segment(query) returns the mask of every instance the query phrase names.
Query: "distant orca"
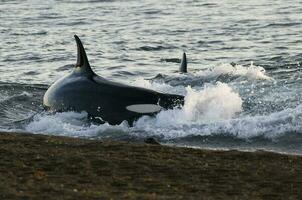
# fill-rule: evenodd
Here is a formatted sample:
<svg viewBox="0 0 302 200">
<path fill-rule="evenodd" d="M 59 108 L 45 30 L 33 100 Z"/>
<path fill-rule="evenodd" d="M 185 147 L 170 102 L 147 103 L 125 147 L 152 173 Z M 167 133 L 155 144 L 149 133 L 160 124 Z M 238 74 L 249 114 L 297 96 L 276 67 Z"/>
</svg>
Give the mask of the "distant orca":
<svg viewBox="0 0 302 200">
<path fill-rule="evenodd" d="M 179 71 L 183 73 L 187 73 L 187 61 L 186 54 L 184 51 L 182 58 L 180 66 Z"/>
<path fill-rule="evenodd" d="M 67 111 L 86 111 L 91 119 L 99 119 L 110 124 L 119 124 L 125 120 L 132 124 L 137 119 L 143 115 L 151 115 L 158 112 L 162 109 L 170 109 L 184 104 L 184 97 L 179 95 L 166 94 L 143 88 L 125 85 L 120 83 L 113 82 L 99 76 L 92 71 L 84 48 L 79 38 L 75 34 L 75 38 L 77 45 L 77 62 L 73 71 L 69 74 L 63 77 L 50 86 L 44 96 L 43 103 L 45 108 L 49 110 L 58 112 Z"/>
</svg>

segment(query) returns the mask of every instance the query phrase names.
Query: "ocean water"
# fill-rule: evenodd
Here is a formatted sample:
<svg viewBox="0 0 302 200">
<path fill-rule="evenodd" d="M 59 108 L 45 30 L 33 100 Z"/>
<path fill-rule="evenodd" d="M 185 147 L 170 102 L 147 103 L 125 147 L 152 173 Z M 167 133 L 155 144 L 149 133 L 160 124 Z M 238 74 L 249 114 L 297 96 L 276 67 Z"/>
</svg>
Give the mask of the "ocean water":
<svg viewBox="0 0 302 200">
<path fill-rule="evenodd" d="M 178 0 L 164 1 L 153 0 L 139 1 L 100 0 L 80 1 L 76 0 L 50 1 L 30 0 L 26 1 L 0 0 L 0 130 L 37 133 L 97 139 L 108 138 L 119 140 L 143 140 L 148 137 L 153 137 L 165 144 L 183 146 L 205 148 L 251 150 L 261 149 L 280 152 L 302 154 L 302 76 L 301 72 L 302 56 L 302 2 L 298 0 L 284 1 L 279 0 L 255 1 L 182 1 Z M 143 116 L 131 128 L 126 121 L 117 126 L 93 124 L 86 120 L 86 112 L 78 113 L 70 112 L 51 114 L 43 110 L 42 99 L 47 88 L 56 80 L 71 71 L 76 60 L 76 45 L 73 37 L 75 33 L 83 40 L 90 63 L 97 74 L 108 79 L 168 93 L 185 95 L 185 105 L 181 108 L 162 111 L 153 117 Z M 182 74 L 177 72 L 183 50 L 187 53 L 189 74 Z"/>
</svg>

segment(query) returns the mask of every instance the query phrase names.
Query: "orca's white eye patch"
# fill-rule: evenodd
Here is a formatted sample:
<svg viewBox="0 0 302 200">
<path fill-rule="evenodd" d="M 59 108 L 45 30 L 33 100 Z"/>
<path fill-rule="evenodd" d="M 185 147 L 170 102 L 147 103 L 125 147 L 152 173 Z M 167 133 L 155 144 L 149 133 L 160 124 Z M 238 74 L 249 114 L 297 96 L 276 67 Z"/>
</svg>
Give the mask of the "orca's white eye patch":
<svg viewBox="0 0 302 200">
<path fill-rule="evenodd" d="M 128 110 L 134 112 L 143 114 L 146 113 L 146 114 L 148 113 L 152 113 L 159 112 L 162 108 L 161 106 L 154 104 L 133 104 L 135 105 L 130 105 L 125 108 Z"/>
</svg>

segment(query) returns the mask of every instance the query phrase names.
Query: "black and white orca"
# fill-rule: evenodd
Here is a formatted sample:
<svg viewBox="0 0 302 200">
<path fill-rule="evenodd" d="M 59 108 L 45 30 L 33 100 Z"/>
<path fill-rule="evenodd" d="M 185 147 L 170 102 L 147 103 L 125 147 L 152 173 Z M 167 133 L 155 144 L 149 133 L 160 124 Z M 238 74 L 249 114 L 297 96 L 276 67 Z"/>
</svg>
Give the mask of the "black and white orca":
<svg viewBox="0 0 302 200">
<path fill-rule="evenodd" d="M 135 120 L 144 115 L 152 115 L 164 109 L 170 109 L 174 107 L 178 107 L 184 104 L 184 97 L 179 95 L 166 94 L 143 88 L 131 86 L 107 80 L 93 72 L 91 68 L 84 48 L 80 39 L 75 34 L 75 38 L 77 45 L 77 62 L 72 72 L 69 74 L 63 77 L 50 86 L 46 92 L 43 99 L 43 104 L 46 109 L 56 112 L 71 111 L 81 112 L 82 111 L 86 111 L 91 119 L 99 119 L 110 124 L 119 124 L 125 120 L 132 124 Z"/>
</svg>

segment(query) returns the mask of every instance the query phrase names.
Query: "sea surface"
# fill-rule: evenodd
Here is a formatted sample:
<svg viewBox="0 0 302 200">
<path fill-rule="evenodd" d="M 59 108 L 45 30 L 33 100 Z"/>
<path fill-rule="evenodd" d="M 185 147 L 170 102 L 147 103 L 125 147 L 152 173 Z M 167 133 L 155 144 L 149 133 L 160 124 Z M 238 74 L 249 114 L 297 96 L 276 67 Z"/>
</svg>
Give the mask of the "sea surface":
<svg viewBox="0 0 302 200">
<path fill-rule="evenodd" d="M 49 134 L 98 139 L 109 138 L 119 140 L 143 140 L 151 136 L 165 144 L 200 148 L 223 149 L 235 149 L 252 151 L 258 149 L 288 153 L 302 154 L 302 0 L 290 0 L 243 1 L 235 0 L 204 1 L 150 0 L 143 1 L 105 0 L 62 0 L 58 1 L 26 0 L 0 0 L 0 130 Z M 153 117 L 142 116 L 131 128 L 127 122 L 114 126 L 107 124 L 94 124 L 86 120 L 87 113 L 70 112 L 51 114 L 43 110 L 42 99 L 45 92 L 50 85 L 59 78 L 71 72 L 76 61 L 76 45 L 73 37 L 76 33 L 82 40 L 94 71 L 100 76 L 112 80 L 168 93 L 185 95 L 185 105 L 181 108 L 162 111 Z M 184 74 L 177 72 L 183 51 L 187 53 L 189 73 Z"/>
</svg>

